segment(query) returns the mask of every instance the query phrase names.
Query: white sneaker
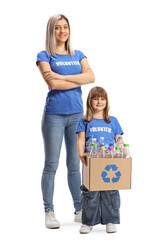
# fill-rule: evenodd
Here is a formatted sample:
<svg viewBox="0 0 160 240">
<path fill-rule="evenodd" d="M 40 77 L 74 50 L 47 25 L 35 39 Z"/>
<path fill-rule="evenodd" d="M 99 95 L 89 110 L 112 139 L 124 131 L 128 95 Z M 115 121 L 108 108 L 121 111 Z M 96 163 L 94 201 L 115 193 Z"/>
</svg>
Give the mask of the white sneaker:
<svg viewBox="0 0 160 240">
<path fill-rule="evenodd" d="M 87 225 L 82 225 L 79 232 L 82 234 L 86 234 L 90 232 L 92 229 L 92 227 Z"/>
<path fill-rule="evenodd" d="M 74 221 L 77 222 L 82 222 L 82 210 L 79 211 L 74 213 Z"/>
<path fill-rule="evenodd" d="M 106 232 L 109 233 L 113 233 L 117 232 L 117 230 L 115 224 L 109 223 L 106 225 Z"/>
<path fill-rule="evenodd" d="M 45 226 L 48 228 L 53 229 L 61 227 L 60 226 L 60 224 L 57 220 L 55 216 L 55 213 L 53 211 L 49 211 L 45 213 Z"/>
</svg>

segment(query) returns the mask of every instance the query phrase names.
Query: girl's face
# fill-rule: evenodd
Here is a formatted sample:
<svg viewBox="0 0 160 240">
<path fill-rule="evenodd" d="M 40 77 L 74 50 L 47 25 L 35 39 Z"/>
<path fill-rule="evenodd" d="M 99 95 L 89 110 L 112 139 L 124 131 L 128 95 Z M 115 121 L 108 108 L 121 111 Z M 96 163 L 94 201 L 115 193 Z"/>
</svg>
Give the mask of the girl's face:
<svg viewBox="0 0 160 240">
<path fill-rule="evenodd" d="M 69 26 L 66 20 L 64 19 L 60 19 L 62 20 L 58 20 L 56 23 L 55 28 L 55 35 L 57 43 L 65 43 L 69 37 L 70 32 L 69 30 Z"/>
<path fill-rule="evenodd" d="M 95 111 L 100 111 L 104 110 L 104 109 L 106 106 L 106 99 L 102 97 L 96 97 L 94 98 L 93 98 L 91 102 L 92 106 L 92 107 L 94 110 Z"/>
</svg>

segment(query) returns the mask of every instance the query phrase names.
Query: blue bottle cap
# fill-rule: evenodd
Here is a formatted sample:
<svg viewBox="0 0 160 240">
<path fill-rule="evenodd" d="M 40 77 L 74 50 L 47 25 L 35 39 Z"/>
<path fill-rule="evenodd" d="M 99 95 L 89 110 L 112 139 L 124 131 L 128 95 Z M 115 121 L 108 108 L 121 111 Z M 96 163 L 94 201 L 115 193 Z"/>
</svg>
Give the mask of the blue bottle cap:
<svg viewBox="0 0 160 240">
<path fill-rule="evenodd" d="M 94 138 L 94 136 L 92 135 L 90 135 L 89 138 Z"/>
</svg>

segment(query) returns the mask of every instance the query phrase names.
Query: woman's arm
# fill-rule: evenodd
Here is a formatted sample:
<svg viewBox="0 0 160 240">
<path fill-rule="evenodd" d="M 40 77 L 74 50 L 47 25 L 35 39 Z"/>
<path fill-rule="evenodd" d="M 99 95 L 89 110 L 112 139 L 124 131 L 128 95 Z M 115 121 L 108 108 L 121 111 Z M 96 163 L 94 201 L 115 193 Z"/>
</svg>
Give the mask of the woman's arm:
<svg viewBox="0 0 160 240">
<path fill-rule="evenodd" d="M 63 75 L 63 79 L 73 83 L 77 83 L 82 85 L 85 84 L 94 83 L 95 81 L 95 77 L 93 72 L 89 65 L 89 64 L 86 58 L 83 58 L 80 63 L 81 63 L 82 71 L 82 73 L 81 74 L 73 75 Z"/>
<path fill-rule="evenodd" d="M 69 82 L 58 78 L 60 77 L 58 76 L 63 76 L 58 74 L 57 74 L 52 71 L 49 63 L 44 61 L 40 61 L 39 63 L 38 61 L 38 67 L 42 75 L 42 76 L 49 87 L 53 90 L 53 89 L 60 90 L 66 90 L 74 88 L 81 86 L 80 84 L 74 83 Z M 54 73 L 54 77 L 53 79 L 53 75 L 51 79 L 48 79 L 48 76 L 51 72 L 52 76 Z"/>
<path fill-rule="evenodd" d="M 91 83 L 95 82 L 95 77 L 93 72 L 89 65 L 89 64 L 86 58 L 85 58 L 81 60 L 82 73 L 81 74 L 71 75 L 63 75 L 57 74 L 53 72 L 49 72 L 46 77 L 47 82 L 48 81 L 53 79 L 52 78 L 60 79 L 63 80 L 73 83 L 82 85 Z"/>
<path fill-rule="evenodd" d="M 85 132 L 78 132 L 78 138 L 77 145 L 79 156 L 83 164 L 87 165 L 86 158 L 87 154 L 84 153 L 85 149 Z"/>
</svg>

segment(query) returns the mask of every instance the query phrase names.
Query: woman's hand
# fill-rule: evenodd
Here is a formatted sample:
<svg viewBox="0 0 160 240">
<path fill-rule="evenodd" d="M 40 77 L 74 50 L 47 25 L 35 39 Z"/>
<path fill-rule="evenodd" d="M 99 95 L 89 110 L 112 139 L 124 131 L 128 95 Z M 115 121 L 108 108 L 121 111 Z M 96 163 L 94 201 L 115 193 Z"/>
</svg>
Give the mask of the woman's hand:
<svg viewBox="0 0 160 240">
<path fill-rule="evenodd" d="M 88 156 L 85 152 L 81 157 L 80 155 L 81 162 L 85 165 L 87 166 L 87 156 Z"/>
<path fill-rule="evenodd" d="M 58 79 L 63 80 L 63 75 L 58 74 L 52 71 L 51 71 L 47 72 L 47 73 L 45 77 L 45 80 L 48 81 L 55 79 Z"/>
</svg>

